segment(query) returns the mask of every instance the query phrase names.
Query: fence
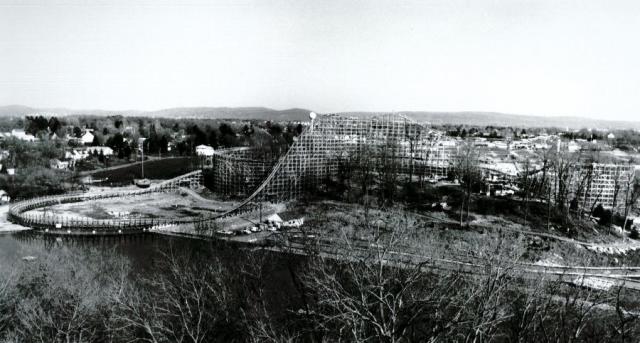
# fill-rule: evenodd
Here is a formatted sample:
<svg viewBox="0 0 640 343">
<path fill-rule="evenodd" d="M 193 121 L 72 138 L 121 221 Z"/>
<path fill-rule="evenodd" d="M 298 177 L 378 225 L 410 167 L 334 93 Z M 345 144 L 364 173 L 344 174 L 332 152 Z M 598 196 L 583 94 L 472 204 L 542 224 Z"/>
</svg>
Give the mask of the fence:
<svg viewBox="0 0 640 343">
<path fill-rule="evenodd" d="M 78 193 L 34 198 L 16 203 L 8 210 L 8 219 L 14 223 L 38 229 L 59 231 L 68 233 L 72 230 L 77 231 L 90 231 L 94 233 L 136 231 L 162 226 L 199 222 L 214 219 L 208 217 L 167 219 L 161 218 L 137 218 L 107 219 L 79 218 L 67 216 L 63 216 L 47 213 L 29 213 L 30 210 L 68 203 L 75 203 L 102 199 L 131 197 L 170 191 L 176 191 L 182 187 L 194 187 L 202 184 L 202 171 L 198 170 L 152 186 L 146 189 L 127 191 L 115 191 L 92 194 Z"/>
</svg>

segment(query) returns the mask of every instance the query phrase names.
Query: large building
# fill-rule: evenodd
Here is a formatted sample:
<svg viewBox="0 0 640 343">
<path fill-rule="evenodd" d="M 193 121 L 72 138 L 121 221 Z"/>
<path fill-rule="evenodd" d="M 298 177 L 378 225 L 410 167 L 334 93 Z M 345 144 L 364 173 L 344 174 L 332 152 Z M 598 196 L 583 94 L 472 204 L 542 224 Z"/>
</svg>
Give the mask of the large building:
<svg viewBox="0 0 640 343">
<path fill-rule="evenodd" d="M 557 196 L 562 193 L 566 193 L 564 201 L 573 202 L 579 207 L 588 209 L 593 208 L 598 205 L 602 205 L 604 208 L 620 210 L 624 208 L 626 195 L 628 190 L 632 190 L 633 181 L 636 176 L 636 166 L 628 163 L 583 163 L 570 168 L 568 173 L 565 173 L 564 182 L 565 186 L 562 186 L 559 181 L 555 179 L 555 172 L 550 173 L 552 192 L 556 195 L 556 199 L 561 199 Z M 560 189 L 564 188 L 564 192 Z"/>
<path fill-rule="evenodd" d="M 585 206 L 590 206 L 595 203 L 600 204 L 606 208 L 614 208 L 618 209 L 625 206 L 625 197 L 635 176 L 635 166 L 630 164 L 612 164 L 592 163 L 582 167 L 583 172 L 582 175 L 586 180 L 585 184 L 582 188 L 581 194 L 576 194 L 578 200 Z M 578 186 L 580 181 L 578 178 L 577 182 Z"/>
</svg>

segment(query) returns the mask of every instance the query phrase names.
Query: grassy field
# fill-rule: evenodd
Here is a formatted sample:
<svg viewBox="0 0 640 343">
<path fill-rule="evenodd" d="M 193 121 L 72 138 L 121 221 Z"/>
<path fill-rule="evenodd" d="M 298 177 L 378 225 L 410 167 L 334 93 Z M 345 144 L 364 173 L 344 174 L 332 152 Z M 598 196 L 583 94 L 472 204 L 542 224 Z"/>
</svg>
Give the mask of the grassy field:
<svg viewBox="0 0 640 343">
<path fill-rule="evenodd" d="M 197 166 L 191 157 L 178 157 L 166 159 L 145 161 L 144 166 L 144 177 L 150 179 L 170 179 L 187 173 L 194 170 Z M 131 184 L 134 179 L 141 178 L 141 169 L 140 164 L 139 164 L 111 170 L 100 171 L 92 175 L 94 179 L 108 179 L 102 184 L 107 185 L 118 185 Z"/>
</svg>

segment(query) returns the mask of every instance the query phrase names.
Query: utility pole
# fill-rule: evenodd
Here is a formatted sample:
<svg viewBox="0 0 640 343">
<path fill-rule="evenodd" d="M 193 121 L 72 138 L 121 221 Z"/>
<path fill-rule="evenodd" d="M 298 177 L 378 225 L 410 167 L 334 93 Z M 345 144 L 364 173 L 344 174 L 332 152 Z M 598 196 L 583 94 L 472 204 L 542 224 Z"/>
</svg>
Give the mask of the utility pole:
<svg viewBox="0 0 640 343">
<path fill-rule="evenodd" d="M 147 138 L 139 138 L 138 141 L 138 150 L 142 151 L 141 152 L 141 178 L 144 179 L 144 143 L 146 139 Z"/>
</svg>

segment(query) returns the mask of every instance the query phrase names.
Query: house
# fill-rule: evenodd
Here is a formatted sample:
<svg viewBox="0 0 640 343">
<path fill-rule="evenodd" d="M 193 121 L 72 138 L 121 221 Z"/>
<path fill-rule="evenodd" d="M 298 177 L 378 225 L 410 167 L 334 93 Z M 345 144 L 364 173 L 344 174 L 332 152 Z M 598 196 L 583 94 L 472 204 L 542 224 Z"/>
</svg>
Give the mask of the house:
<svg viewBox="0 0 640 343">
<path fill-rule="evenodd" d="M 80 139 L 82 144 L 87 145 L 89 145 L 93 143 L 95 137 L 90 131 L 86 131 L 81 137 Z"/>
<path fill-rule="evenodd" d="M 196 155 L 199 156 L 213 156 L 214 152 L 215 151 L 213 147 L 206 145 L 199 145 L 197 146 L 196 147 Z"/>
<path fill-rule="evenodd" d="M 68 160 L 76 161 L 81 160 L 87 157 L 87 155 L 82 153 L 79 151 L 75 149 L 73 149 L 73 150 L 65 152 L 65 159 Z"/>
<path fill-rule="evenodd" d="M 4 138 L 13 137 L 24 141 L 33 142 L 33 141 L 37 140 L 37 138 L 31 134 L 27 134 L 24 130 L 20 129 L 14 129 L 10 132 L 6 132 L 2 133 L 2 137 Z"/>
<path fill-rule="evenodd" d="M 507 142 L 503 141 L 494 141 L 493 143 L 495 148 L 503 150 L 505 150 L 509 147 L 508 146 Z"/>
<path fill-rule="evenodd" d="M 63 141 L 65 142 L 70 140 L 73 138 L 68 134 L 66 134 L 66 133 L 61 136 L 60 136 L 56 133 L 51 133 L 51 135 L 49 137 L 50 140 L 57 141 Z"/>
<path fill-rule="evenodd" d="M 534 146 L 534 145 L 530 140 L 526 139 L 522 139 L 517 141 L 512 142 L 511 147 L 512 149 L 517 150 L 521 149 L 526 150 L 531 150 Z"/>
<path fill-rule="evenodd" d="M 105 146 L 91 146 L 93 147 L 88 147 L 86 150 L 88 154 L 94 154 L 106 156 L 112 156 L 114 152 L 112 148 Z"/>
<path fill-rule="evenodd" d="M 290 228 L 296 228 L 301 227 L 304 223 L 304 217 L 295 214 L 290 212 L 283 212 L 275 214 L 268 217 L 266 221 L 279 227 Z"/>
<path fill-rule="evenodd" d="M 11 200 L 9 196 L 5 190 L 0 190 L 0 203 L 4 204 L 5 203 L 10 202 Z"/>
<path fill-rule="evenodd" d="M 70 162 L 68 161 L 61 161 L 58 159 L 51 159 L 49 162 L 50 168 L 53 169 L 69 169 L 69 166 Z"/>
<path fill-rule="evenodd" d="M 576 142 L 572 140 L 573 141 L 569 141 L 566 145 L 566 150 L 571 153 L 573 153 L 581 150 L 581 146 Z"/>
<path fill-rule="evenodd" d="M 80 148 L 76 148 L 65 152 L 65 159 L 76 161 L 85 159 L 93 155 L 98 155 L 102 154 L 104 156 L 111 156 L 115 153 L 112 148 L 105 146 L 92 146 L 90 147 Z"/>
<path fill-rule="evenodd" d="M 276 213 L 266 218 L 266 222 L 269 223 L 277 225 L 282 223 L 283 221 L 281 217 Z"/>
<path fill-rule="evenodd" d="M 36 140 L 36 138 L 34 135 L 28 134 L 23 130 L 17 129 L 13 129 L 11 133 L 12 136 L 21 140 L 32 142 Z"/>
</svg>

